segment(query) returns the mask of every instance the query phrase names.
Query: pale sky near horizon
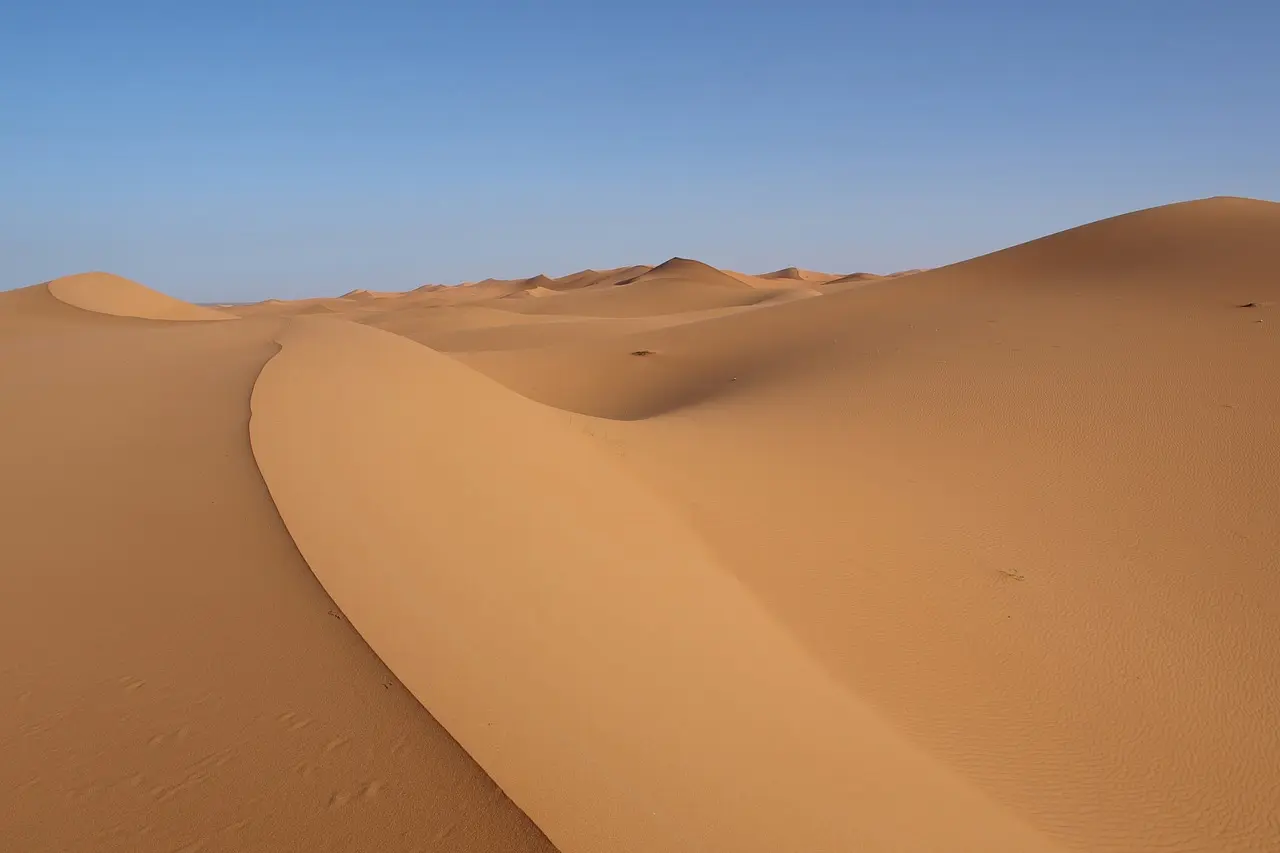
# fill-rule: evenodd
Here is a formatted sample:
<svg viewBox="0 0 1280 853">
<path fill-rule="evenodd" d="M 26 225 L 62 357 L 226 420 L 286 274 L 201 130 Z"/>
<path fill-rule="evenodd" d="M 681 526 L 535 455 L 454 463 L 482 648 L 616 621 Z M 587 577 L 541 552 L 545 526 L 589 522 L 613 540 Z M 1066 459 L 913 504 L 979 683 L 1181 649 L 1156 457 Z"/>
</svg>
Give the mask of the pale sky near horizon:
<svg viewBox="0 0 1280 853">
<path fill-rule="evenodd" d="M 355 288 L 402 290 L 424 283 L 551 274 L 688 257 L 751 273 L 793 265 L 838 272 L 893 270 L 952 262 L 1127 210 L 1215 194 L 1280 199 L 1280 5 L 1254 2 L 862 2 L 430 2 L 311 3 L 232 0 L 207 4 L 53 0 L 0 6 L 0 290 L 89 269 L 110 270 L 193 302 L 337 294 Z"/>
</svg>

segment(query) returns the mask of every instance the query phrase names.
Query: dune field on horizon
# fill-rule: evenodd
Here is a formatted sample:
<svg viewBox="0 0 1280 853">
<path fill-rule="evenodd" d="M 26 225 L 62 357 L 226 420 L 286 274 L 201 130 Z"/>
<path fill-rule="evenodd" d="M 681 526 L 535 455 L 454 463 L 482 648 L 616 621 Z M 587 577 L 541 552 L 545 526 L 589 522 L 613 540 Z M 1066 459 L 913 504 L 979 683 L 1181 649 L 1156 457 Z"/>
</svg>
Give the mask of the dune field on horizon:
<svg viewBox="0 0 1280 853">
<path fill-rule="evenodd" d="M 1280 202 L 1220 196 L 1125 213 L 944 267 L 883 275 L 788 268 L 752 275 L 685 259 L 580 273 L 245 304 L 195 305 L 106 272 L 80 273 L 0 295 L 0 851 L 511 851 L 614 852 L 1275 853 L 1280 840 Z"/>
</svg>

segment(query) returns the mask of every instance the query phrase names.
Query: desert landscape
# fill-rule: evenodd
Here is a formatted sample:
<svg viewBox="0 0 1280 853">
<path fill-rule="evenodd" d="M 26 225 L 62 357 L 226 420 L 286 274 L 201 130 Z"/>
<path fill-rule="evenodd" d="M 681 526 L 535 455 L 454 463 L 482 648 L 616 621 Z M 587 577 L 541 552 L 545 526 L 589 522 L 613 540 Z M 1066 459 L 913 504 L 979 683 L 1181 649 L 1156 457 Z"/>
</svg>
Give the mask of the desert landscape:
<svg viewBox="0 0 1280 853">
<path fill-rule="evenodd" d="M 541 851 L 627 853 L 826 851 L 1275 853 L 1280 837 L 1280 203 L 1219 196 L 1126 213 L 943 267 L 897 273 L 721 270 L 687 258 L 601 271 L 248 304 L 197 305 L 164 295 L 173 285 L 89 271 L 0 294 L 0 851 Z"/>
</svg>

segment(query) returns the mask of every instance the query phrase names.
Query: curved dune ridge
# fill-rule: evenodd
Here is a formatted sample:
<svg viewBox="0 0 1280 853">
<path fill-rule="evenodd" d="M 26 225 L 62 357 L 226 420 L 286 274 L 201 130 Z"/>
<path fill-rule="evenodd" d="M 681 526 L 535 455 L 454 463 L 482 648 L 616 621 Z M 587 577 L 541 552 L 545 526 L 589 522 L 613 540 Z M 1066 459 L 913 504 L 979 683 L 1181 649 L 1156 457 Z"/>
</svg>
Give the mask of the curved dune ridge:
<svg viewBox="0 0 1280 853">
<path fill-rule="evenodd" d="M 102 273 L 0 294 L 0 638 L 1 850 L 132 851 L 286 849 L 654 851 L 725 850 L 1269 852 L 1280 850 L 1280 451 L 1280 276 L 1280 204 L 1217 197 L 1133 212 L 933 270 L 837 276 L 790 268 L 754 277 L 679 258 L 649 266 L 232 307 L 214 314 Z M 240 323 L 121 322 L 117 317 L 172 318 Z"/>
<path fill-rule="evenodd" d="M 247 436 L 250 390 L 264 364 L 276 351 L 277 320 L 224 323 L 130 323 L 67 306 L 40 285 L 0 295 L 0 641 L 0 850 L 68 853 L 279 850 L 551 851 L 553 847 L 401 685 L 353 631 L 303 561 L 280 519 L 253 459 Z"/>
<path fill-rule="evenodd" d="M 349 324 L 297 321 L 281 337 L 282 348 L 256 381 L 250 430 L 256 458 L 283 519 L 314 571 L 379 655 L 557 844 L 566 850 L 830 850 L 868 849 L 1033 850 L 1050 846 L 901 740 L 865 707 L 837 689 L 714 561 L 679 520 L 561 417 L 522 400 L 449 359 L 399 337 Z"/>
<path fill-rule="evenodd" d="M 1217 198 L 1126 215 L 875 288 L 560 346 L 456 355 L 523 394 L 569 409 L 632 419 L 629 423 L 585 421 L 583 427 L 691 522 L 719 560 L 844 687 L 872 703 L 945 765 L 1069 848 L 1265 851 L 1280 844 L 1271 806 L 1280 796 L 1275 624 L 1280 598 L 1272 571 L 1280 533 L 1269 509 L 1280 502 L 1273 436 L 1280 403 L 1268 366 L 1280 361 L 1280 348 L 1266 321 L 1280 297 L 1273 271 L 1280 262 L 1280 205 Z M 1166 499 L 1152 505 L 1146 490 L 1155 482 Z M 645 419 L 657 411 L 679 412 L 679 419 Z M 842 388 L 859 389 L 853 407 Z"/>
<path fill-rule="evenodd" d="M 64 303 L 87 311 L 114 316 L 173 321 L 211 321 L 237 319 L 234 315 L 215 309 L 184 302 L 122 277 L 107 273 L 91 272 L 64 277 L 47 283 L 50 294 Z"/>
</svg>

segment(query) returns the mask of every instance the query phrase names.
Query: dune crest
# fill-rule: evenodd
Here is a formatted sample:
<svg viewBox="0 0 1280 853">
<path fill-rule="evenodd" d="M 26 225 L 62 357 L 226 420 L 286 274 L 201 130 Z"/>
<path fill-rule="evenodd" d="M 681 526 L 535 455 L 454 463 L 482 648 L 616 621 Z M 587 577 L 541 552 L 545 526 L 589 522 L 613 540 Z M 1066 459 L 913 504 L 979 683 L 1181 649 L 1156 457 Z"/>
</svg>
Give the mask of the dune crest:
<svg viewBox="0 0 1280 853">
<path fill-rule="evenodd" d="M 697 260 L 678 257 L 674 257 L 636 276 L 615 283 L 619 285 L 632 285 L 637 283 L 662 279 L 675 279 L 690 283 L 728 287 L 740 287 L 745 283 L 723 271 Z"/>
<path fill-rule="evenodd" d="M 250 430 L 253 452 L 283 519 L 311 568 L 383 660 L 563 851 L 782 850 L 824 851 L 926 849 L 1001 851 L 1051 850 L 1050 844 L 891 732 L 871 711 L 832 683 L 713 560 L 675 515 L 558 413 L 525 401 L 448 358 L 397 336 L 341 321 L 296 320 L 280 337 L 281 351 L 264 368 L 254 387 Z"/>
<path fill-rule="evenodd" d="M 756 278 L 770 280 L 786 280 L 819 284 L 831 282 L 842 278 L 842 274 L 834 274 L 804 269 L 793 266 L 758 275 Z"/>
<path fill-rule="evenodd" d="M 1239 276 L 1255 274 L 1257 253 L 1273 247 L 1280 221 L 1280 203 L 1250 198 L 1219 196 L 1143 209 L 1074 227 L 941 269 L 964 267 L 971 272 L 1008 277 L 1031 273 L 1043 280 L 1072 280 L 1084 283 L 1102 284 L 1119 279 L 1145 283 L 1152 274 L 1174 272 L 1179 281 L 1190 283 L 1207 276 L 1227 283 Z"/>
<path fill-rule="evenodd" d="M 57 299 L 71 306 L 96 313 L 122 317 L 175 321 L 213 321 L 238 319 L 234 315 L 219 310 L 182 301 L 119 276 L 100 272 L 90 272 L 60 278 L 47 283 L 48 291 Z"/>
<path fill-rule="evenodd" d="M 643 273 L 649 271 L 653 267 L 638 265 L 605 270 L 597 270 L 589 269 L 567 275 L 553 280 L 552 289 L 561 290 L 569 290 L 592 286 L 603 286 L 634 278 Z"/>
</svg>

